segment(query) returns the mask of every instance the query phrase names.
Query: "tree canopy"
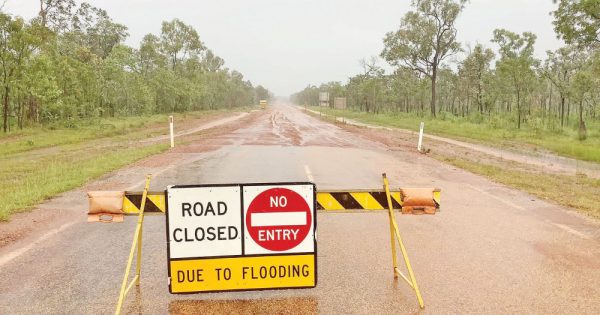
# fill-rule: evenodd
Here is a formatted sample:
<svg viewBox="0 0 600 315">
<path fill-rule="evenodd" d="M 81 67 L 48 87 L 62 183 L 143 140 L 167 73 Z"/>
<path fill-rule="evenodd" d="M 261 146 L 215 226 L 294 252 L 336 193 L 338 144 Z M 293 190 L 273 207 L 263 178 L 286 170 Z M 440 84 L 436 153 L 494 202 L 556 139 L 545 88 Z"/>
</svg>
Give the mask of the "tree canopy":
<svg viewBox="0 0 600 315">
<path fill-rule="evenodd" d="M 239 72 L 226 68 L 223 60 L 202 43 L 199 33 L 191 26 L 178 19 L 162 22 L 160 34 L 146 34 L 138 48 L 126 46 L 124 42 L 128 35 L 128 27 L 113 20 L 106 11 L 87 3 L 76 4 L 74 0 L 40 0 L 40 14 L 30 21 L 0 11 L 0 76 L 2 96 L 2 125 L 5 133 L 12 127 L 58 121 L 67 121 L 79 118 L 124 115 L 134 115 L 205 109 L 229 108 L 257 103 L 259 98 L 269 98 L 272 94 L 262 86 L 255 87 Z"/>
<path fill-rule="evenodd" d="M 559 132 L 566 127 L 577 128 L 580 139 L 585 139 L 587 134 L 585 120 L 598 120 L 600 105 L 600 0 L 561 0 L 553 13 L 556 35 L 568 44 L 547 53 L 547 58 L 540 60 L 535 57 L 534 47 L 537 36 L 530 32 L 517 33 L 500 27 L 492 32 L 490 44 L 478 43 L 472 48 L 467 45 L 462 46 L 456 39 L 457 31 L 454 26 L 467 2 L 446 0 L 412 1 L 413 9 L 402 17 L 399 29 L 383 35 L 384 48 L 380 55 L 392 67 L 392 71 L 384 72 L 374 57 L 367 63 L 359 62 L 365 71 L 350 77 L 346 83 L 335 86 L 336 95 L 347 98 L 348 108 L 370 112 L 413 113 L 446 119 L 462 118 L 478 123 L 485 121 L 493 127 L 522 128 L 523 123 L 536 131 L 544 128 Z M 311 85 L 293 95 L 292 99 L 299 104 L 318 105 L 318 92 L 334 91 L 331 83 Z M 461 56 L 462 60 L 447 56 Z M 498 49 L 495 55 L 492 48 Z"/>
</svg>

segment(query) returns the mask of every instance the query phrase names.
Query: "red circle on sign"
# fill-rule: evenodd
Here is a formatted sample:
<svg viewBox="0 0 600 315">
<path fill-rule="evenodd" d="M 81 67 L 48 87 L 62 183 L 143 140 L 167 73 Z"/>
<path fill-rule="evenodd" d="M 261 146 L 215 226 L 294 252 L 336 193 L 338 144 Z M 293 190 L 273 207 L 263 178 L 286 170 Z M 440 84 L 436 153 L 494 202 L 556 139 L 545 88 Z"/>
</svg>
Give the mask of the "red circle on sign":
<svg viewBox="0 0 600 315">
<path fill-rule="evenodd" d="M 274 251 L 284 251 L 292 249 L 301 243 L 309 233 L 312 222 L 311 208 L 303 197 L 295 191 L 284 188 L 271 188 L 257 195 L 250 204 L 246 216 L 246 226 L 249 233 L 253 240 L 260 246 L 266 249 Z"/>
</svg>

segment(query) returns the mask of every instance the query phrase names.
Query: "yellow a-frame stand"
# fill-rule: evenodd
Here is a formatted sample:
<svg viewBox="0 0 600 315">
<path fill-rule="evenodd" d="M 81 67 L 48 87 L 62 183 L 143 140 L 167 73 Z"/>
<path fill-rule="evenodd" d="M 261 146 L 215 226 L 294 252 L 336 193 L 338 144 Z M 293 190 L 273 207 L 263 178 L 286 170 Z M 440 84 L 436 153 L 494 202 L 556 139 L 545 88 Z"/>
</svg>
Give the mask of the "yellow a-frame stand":
<svg viewBox="0 0 600 315">
<path fill-rule="evenodd" d="M 388 211 L 390 226 L 391 248 L 392 252 L 393 266 L 394 278 L 398 278 L 398 275 L 404 279 L 414 291 L 418 300 L 420 307 L 423 308 L 424 304 L 419 288 L 410 263 L 406 250 L 403 244 L 395 218 L 394 212 L 392 208 L 392 203 L 388 180 L 385 173 L 382 173 L 383 181 L 388 203 Z M 396 240 L 397 239 L 400 248 L 409 274 L 410 279 L 403 274 L 397 267 Z"/>
<path fill-rule="evenodd" d="M 116 315 L 120 314 L 124 299 L 126 295 L 134 285 L 139 286 L 140 282 L 141 261 L 142 255 L 142 230 L 144 218 L 144 211 L 151 178 L 151 175 L 147 175 L 145 186 L 142 196 L 140 211 L 138 215 L 138 219 L 128 260 L 123 280 L 115 313 Z M 130 271 L 134 255 L 137 247 L 136 274 L 132 280 L 127 286 Z"/>
<path fill-rule="evenodd" d="M 415 277 L 405 248 L 401 238 L 395 218 L 389 184 L 385 172 L 382 176 L 388 205 L 388 214 L 390 226 L 390 232 L 394 278 L 402 277 L 414 291 L 418 300 L 420 308 L 424 308 L 424 303 Z M 150 183 L 151 176 L 147 174 L 145 186 L 142 196 L 140 210 L 138 214 L 138 219 L 128 260 L 115 312 L 115 314 L 119 315 L 122 308 L 124 299 L 127 294 L 134 285 L 139 286 L 140 280 L 140 275 L 142 252 L 142 230 L 144 218 L 144 211 Z M 397 267 L 396 238 L 402 254 L 410 277 L 406 277 Z M 137 249 L 136 274 L 132 280 L 128 283 L 132 262 Z"/>
</svg>

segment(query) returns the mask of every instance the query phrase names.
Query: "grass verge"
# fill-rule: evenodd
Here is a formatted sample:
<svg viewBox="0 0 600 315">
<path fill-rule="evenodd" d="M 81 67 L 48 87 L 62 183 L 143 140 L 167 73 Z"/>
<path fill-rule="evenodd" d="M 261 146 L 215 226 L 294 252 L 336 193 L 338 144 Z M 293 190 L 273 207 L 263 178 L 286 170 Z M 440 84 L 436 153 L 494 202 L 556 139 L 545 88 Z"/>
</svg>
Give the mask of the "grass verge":
<svg viewBox="0 0 600 315">
<path fill-rule="evenodd" d="M 319 110 L 325 114 L 337 117 L 343 117 L 364 123 L 382 126 L 418 131 L 420 120 L 425 122 L 427 133 L 433 134 L 470 142 L 474 142 L 503 147 L 510 147 L 523 148 L 531 150 L 544 149 L 559 155 L 587 161 L 600 163 L 600 124 L 592 122 L 587 122 L 588 128 L 588 138 L 582 141 L 578 140 L 576 128 L 569 127 L 556 131 L 551 131 L 526 125 L 521 129 L 515 129 L 514 126 L 498 125 L 487 123 L 473 123 L 457 117 L 432 119 L 428 117 L 419 117 L 415 114 L 397 113 L 386 113 L 378 114 L 349 110 L 340 110 L 318 107 L 310 107 L 310 109 Z"/>
<path fill-rule="evenodd" d="M 0 188 L 0 221 L 7 221 L 11 214 L 24 210 L 58 194 L 81 186 L 91 179 L 97 178 L 104 174 L 127 165 L 147 156 L 159 153 L 167 150 L 169 146 L 164 144 L 143 147 L 129 148 L 106 154 L 94 155 L 82 160 L 76 161 L 69 159 L 64 159 L 58 156 L 40 165 L 32 172 L 23 172 L 13 178 L 9 184 L 3 179 Z"/>
<path fill-rule="evenodd" d="M 524 191 L 541 199 L 552 201 L 561 205 L 575 209 L 594 218 L 600 219 L 600 193 L 600 180 L 590 178 L 580 175 L 571 176 L 567 175 L 549 174 L 538 171 L 526 171 L 517 166 L 519 163 L 506 163 L 493 165 L 458 157 L 452 157 L 434 154 L 433 157 L 441 161 L 469 171 L 476 174 L 482 175 L 496 182 Z"/>
<path fill-rule="evenodd" d="M 0 157 L 17 153 L 58 146 L 80 143 L 84 141 L 105 138 L 125 137 L 134 140 L 164 134 L 167 130 L 168 114 L 157 114 L 155 115 L 110 118 L 94 118 L 77 120 L 38 126 L 15 131 L 7 134 L 0 133 Z M 180 113 L 174 114 L 176 125 L 187 120 L 194 119 L 226 112 L 213 110 L 207 111 Z"/>
<path fill-rule="evenodd" d="M 130 117 L 79 121 L 68 126 L 50 126 L 38 127 L 0 136 L 0 221 L 7 221 L 12 214 L 27 210 L 45 200 L 63 192 L 79 187 L 91 180 L 148 156 L 166 151 L 169 147 L 166 140 L 162 144 L 138 141 L 168 133 L 167 115 L 152 115 L 154 116 Z M 228 111 L 204 111 L 176 115 L 176 126 L 180 130 L 195 126 L 199 123 L 224 115 Z"/>
</svg>

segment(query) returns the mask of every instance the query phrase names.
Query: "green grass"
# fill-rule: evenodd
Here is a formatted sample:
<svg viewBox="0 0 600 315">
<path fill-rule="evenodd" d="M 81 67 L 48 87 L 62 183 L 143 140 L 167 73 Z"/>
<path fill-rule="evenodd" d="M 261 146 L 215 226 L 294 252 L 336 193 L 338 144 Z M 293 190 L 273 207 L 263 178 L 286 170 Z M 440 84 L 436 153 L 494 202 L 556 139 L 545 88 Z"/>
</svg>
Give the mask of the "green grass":
<svg viewBox="0 0 600 315">
<path fill-rule="evenodd" d="M 502 162 L 502 165 L 492 165 L 457 157 L 452 157 L 434 154 L 433 157 L 444 162 L 448 163 L 476 174 L 482 175 L 496 182 L 519 189 L 542 199 L 552 201 L 561 205 L 575 209 L 594 218 L 600 219 L 600 207 L 597 206 L 600 202 L 600 180 L 590 178 L 583 176 L 573 176 L 550 174 L 537 171 L 525 171 L 515 163 Z"/>
<path fill-rule="evenodd" d="M 12 213 L 24 210 L 58 194 L 78 187 L 90 180 L 150 155 L 162 152 L 168 149 L 168 144 L 160 144 L 143 147 L 125 148 L 107 154 L 103 153 L 93 154 L 81 159 L 63 155 L 54 156 L 38 164 L 27 163 L 23 166 L 12 162 L 13 169 L 1 168 L 2 178 L 0 188 L 0 221 L 6 221 Z"/>
<path fill-rule="evenodd" d="M 167 115 L 148 116 L 115 118 L 78 121 L 60 125 L 52 125 L 27 129 L 9 134 L 0 134 L 0 221 L 8 220 L 11 214 L 27 210 L 45 200 L 63 192 L 79 187 L 91 180 L 148 156 L 168 150 L 168 144 L 140 143 L 139 140 L 168 133 Z M 215 117 L 224 111 L 203 111 L 176 115 L 176 124 L 195 119 Z"/>
<path fill-rule="evenodd" d="M 545 149 L 559 155 L 587 161 L 600 163 L 600 123 L 587 121 L 588 138 L 582 141 L 578 140 L 575 126 L 567 126 L 563 129 L 553 125 L 549 127 L 543 126 L 544 122 L 537 120 L 533 120 L 518 130 L 509 119 L 502 119 L 475 117 L 478 122 L 473 122 L 466 118 L 457 117 L 443 113 L 438 118 L 420 117 L 414 114 L 398 113 L 383 113 L 377 114 L 348 110 L 337 110 L 326 108 L 310 107 L 314 110 L 319 110 L 328 115 L 343 117 L 365 123 L 382 126 L 393 127 L 418 131 L 420 121 L 425 121 L 426 133 L 467 141 L 475 142 L 504 147 L 521 147 L 525 144 L 530 149 Z"/>
<path fill-rule="evenodd" d="M 151 137 L 166 132 L 167 128 L 168 115 L 165 114 L 155 115 L 113 118 L 105 118 L 85 119 L 45 125 L 19 130 L 5 134 L 0 132 L 0 156 L 60 145 L 75 144 L 86 140 L 122 136 L 138 139 L 142 137 Z M 179 121 L 183 119 L 194 118 L 204 115 L 219 112 L 217 111 L 205 111 L 203 112 L 192 112 L 184 114 L 175 114 L 175 120 Z M 146 127 L 155 127 L 162 123 L 162 129 L 156 129 L 154 133 L 144 132 L 142 136 L 135 131 L 141 131 Z"/>
</svg>

